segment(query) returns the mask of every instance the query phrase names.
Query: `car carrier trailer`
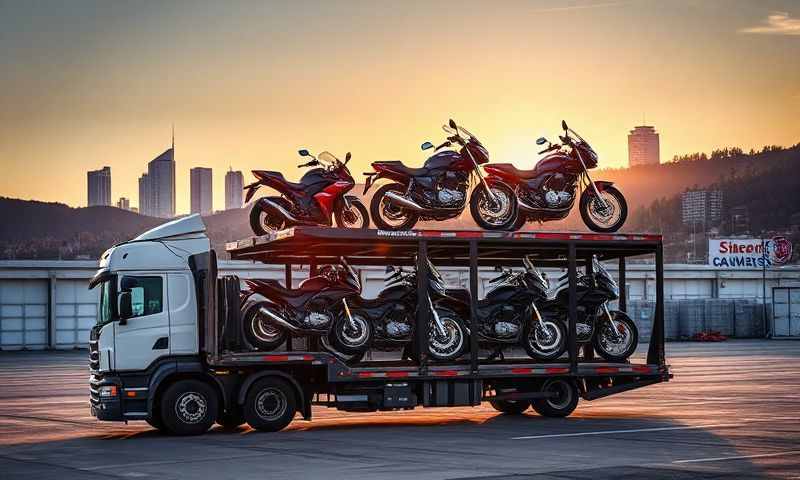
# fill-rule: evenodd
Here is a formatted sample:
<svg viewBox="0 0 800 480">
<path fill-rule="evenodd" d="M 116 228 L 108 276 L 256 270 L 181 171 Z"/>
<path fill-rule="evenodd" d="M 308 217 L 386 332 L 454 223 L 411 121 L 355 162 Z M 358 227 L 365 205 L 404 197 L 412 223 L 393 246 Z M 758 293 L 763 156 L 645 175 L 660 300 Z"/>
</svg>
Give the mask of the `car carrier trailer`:
<svg viewBox="0 0 800 480">
<path fill-rule="evenodd" d="M 518 267 L 525 254 L 538 265 L 566 268 L 569 280 L 568 354 L 553 362 L 541 363 L 529 358 L 490 359 L 482 356 L 475 333 L 471 335 L 469 352 L 456 362 L 434 363 L 427 357 L 427 328 L 416 328 L 414 359 L 350 361 L 308 339 L 300 350 L 290 335 L 283 350 L 266 352 L 253 350 L 244 339 L 240 314 L 240 280 L 234 276 L 217 277 L 216 254 L 211 250 L 199 217 L 191 216 L 157 228 L 106 252 L 92 285 L 103 284 L 102 319 L 90 334 L 91 411 L 99 420 L 145 420 L 157 428 L 176 434 L 201 434 L 215 422 L 230 427 L 247 423 L 260 430 L 277 431 L 287 426 L 298 412 L 310 421 L 314 405 L 357 411 L 412 409 L 416 407 L 475 406 L 486 400 L 504 413 L 520 413 L 532 405 L 540 415 L 569 416 L 581 398 L 591 400 L 669 380 L 671 376 L 664 353 L 662 240 L 658 235 L 419 230 L 398 232 L 310 227 L 296 227 L 265 236 L 247 238 L 225 245 L 230 258 L 285 266 L 285 285 L 292 286 L 292 266 L 306 265 L 313 276 L 318 265 L 337 264 L 341 255 L 352 265 L 416 265 L 420 302 L 428 288 L 427 259 L 437 266 L 469 267 L 472 317 L 478 302 L 478 272 L 480 267 Z M 578 268 L 591 268 L 592 258 L 619 261 L 620 310 L 625 310 L 625 264 L 629 257 L 653 256 L 656 279 L 656 309 L 645 363 L 610 363 L 593 358 L 591 344 L 582 349 L 576 340 L 576 295 Z M 137 322 L 147 321 L 147 305 L 131 305 L 131 293 L 149 277 L 162 277 L 169 289 L 162 310 L 169 313 L 168 325 L 139 326 L 136 341 L 144 353 L 132 347 L 120 352 L 120 341 Z M 417 327 L 428 325 L 430 310 L 421 304 L 416 319 Z M 191 288 L 173 286 L 172 275 L 189 279 Z M 115 264 L 137 256 L 130 270 Z M 154 251 L 165 247 L 172 257 Z"/>
</svg>

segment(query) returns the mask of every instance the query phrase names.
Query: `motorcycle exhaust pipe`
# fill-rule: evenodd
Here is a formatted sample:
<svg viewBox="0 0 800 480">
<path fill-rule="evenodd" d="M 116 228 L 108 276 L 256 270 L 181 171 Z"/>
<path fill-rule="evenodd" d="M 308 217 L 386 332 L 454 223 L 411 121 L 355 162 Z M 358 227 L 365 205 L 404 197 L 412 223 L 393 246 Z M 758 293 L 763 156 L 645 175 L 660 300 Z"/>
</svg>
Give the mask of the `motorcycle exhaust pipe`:
<svg viewBox="0 0 800 480">
<path fill-rule="evenodd" d="M 292 332 L 296 333 L 301 331 L 301 329 L 291 324 L 287 320 L 273 312 L 266 307 L 262 307 L 258 308 L 260 313 L 266 316 L 276 324 Z"/>
<path fill-rule="evenodd" d="M 395 192 L 389 191 L 384 194 L 384 195 L 390 202 L 398 206 L 400 206 L 410 210 L 419 211 L 426 211 L 426 209 L 412 200 Z"/>
<path fill-rule="evenodd" d="M 569 211 L 572 205 L 568 207 L 560 209 L 553 209 L 540 207 L 536 207 L 528 204 L 523 201 L 517 196 L 517 203 L 519 208 L 524 211 L 529 212 L 541 212 L 558 213 L 566 211 Z"/>
<path fill-rule="evenodd" d="M 264 209 L 264 205 L 274 209 L 288 220 L 295 223 L 300 224 L 305 224 L 314 225 L 314 222 L 309 222 L 295 218 L 293 215 L 280 205 L 268 199 L 264 198 L 261 201 L 263 202 L 262 209 Z"/>
</svg>

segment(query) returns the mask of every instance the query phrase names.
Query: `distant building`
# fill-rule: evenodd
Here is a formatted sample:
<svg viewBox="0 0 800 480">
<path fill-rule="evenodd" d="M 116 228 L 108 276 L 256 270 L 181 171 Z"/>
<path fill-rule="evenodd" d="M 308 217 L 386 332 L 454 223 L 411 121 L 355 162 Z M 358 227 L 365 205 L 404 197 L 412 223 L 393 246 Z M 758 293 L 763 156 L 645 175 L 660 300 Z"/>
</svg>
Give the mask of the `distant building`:
<svg viewBox="0 0 800 480">
<path fill-rule="evenodd" d="M 225 180 L 225 210 L 242 208 L 243 204 L 243 175 L 241 171 L 233 171 L 232 168 L 226 173 Z"/>
<path fill-rule="evenodd" d="M 131 210 L 130 206 L 130 202 L 128 198 L 124 197 L 120 197 L 120 198 L 116 204 L 117 208 L 118 208 L 125 210 Z"/>
<path fill-rule="evenodd" d="M 730 215 L 730 230 L 732 234 L 745 234 L 749 233 L 750 229 L 749 211 L 747 206 L 739 206 L 730 208 L 729 217 Z"/>
<path fill-rule="evenodd" d="M 212 169 L 203 167 L 190 168 L 190 213 L 199 213 L 202 215 L 209 215 L 213 213 L 212 204 L 212 198 L 213 194 L 212 187 Z"/>
<path fill-rule="evenodd" d="M 175 176 L 174 137 L 172 147 L 167 150 L 148 163 L 148 171 L 139 178 L 139 212 L 144 215 L 165 218 L 171 218 L 175 216 Z"/>
<path fill-rule="evenodd" d="M 723 195 L 721 190 L 693 190 L 682 193 L 682 223 L 689 225 L 699 223 L 710 225 L 714 225 L 719 223 L 722 217 Z"/>
<path fill-rule="evenodd" d="M 87 206 L 110 206 L 112 201 L 111 198 L 111 171 L 110 167 L 106 166 L 101 169 L 87 172 L 87 183 L 88 197 Z"/>
<path fill-rule="evenodd" d="M 660 163 L 659 142 L 659 135 L 655 130 L 653 126 L 637 126 L 628 134 L 629 167 L 644 165 L 657 165 Z"/>
</svg>

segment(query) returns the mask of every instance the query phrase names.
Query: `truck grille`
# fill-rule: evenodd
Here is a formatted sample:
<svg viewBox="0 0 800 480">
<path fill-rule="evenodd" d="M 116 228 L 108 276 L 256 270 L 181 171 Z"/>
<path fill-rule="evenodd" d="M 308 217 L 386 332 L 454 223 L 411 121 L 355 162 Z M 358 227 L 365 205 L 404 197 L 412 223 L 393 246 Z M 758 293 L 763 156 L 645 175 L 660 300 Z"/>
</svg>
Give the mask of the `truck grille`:
<svg viewBox="0 0 800 480">
<path fill-rule="evenodd" d="M 100 364 L 99 347 L 98 348 L 99 333 L 96 328 L 92 328 L 90 332 L 89 351 L 89 369 L 94 372 L 99 371 Z"/>
</svg>

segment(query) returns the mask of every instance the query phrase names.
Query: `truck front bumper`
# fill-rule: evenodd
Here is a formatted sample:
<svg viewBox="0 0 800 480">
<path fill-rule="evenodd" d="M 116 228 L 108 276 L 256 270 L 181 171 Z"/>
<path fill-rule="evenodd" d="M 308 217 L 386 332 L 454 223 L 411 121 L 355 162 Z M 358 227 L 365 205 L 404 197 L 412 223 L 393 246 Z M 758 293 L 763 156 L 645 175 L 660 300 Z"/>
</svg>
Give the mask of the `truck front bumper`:
<svg viewBox="0 0 800 480">
<path fill-rule="evenodd" d="M 91 414 L 99 420 L 108 421 L 125 421 L 121 401 L 122 383 L 119 378 L 111 376 L 104 376 L 101 374 L 95 373 L 90 376 L 90 408 Z M 111 396 L 101 396 L 101 387 L 111 387 L 115 387 L 115 395 Z"/>
</svg>

